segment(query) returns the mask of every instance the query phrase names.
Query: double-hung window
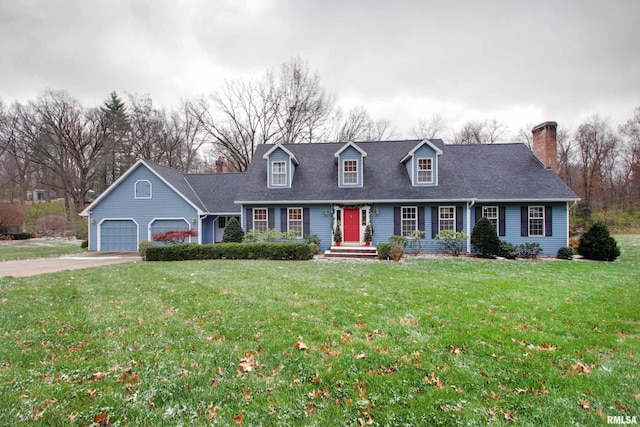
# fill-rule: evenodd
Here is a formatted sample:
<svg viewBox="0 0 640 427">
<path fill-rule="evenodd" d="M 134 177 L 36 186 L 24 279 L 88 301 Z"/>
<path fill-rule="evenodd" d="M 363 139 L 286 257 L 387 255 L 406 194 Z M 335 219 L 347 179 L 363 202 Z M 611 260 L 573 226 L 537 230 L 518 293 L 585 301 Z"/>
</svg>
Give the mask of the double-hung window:
<svg viewBox="0 0 640 427">
<path fill-rule="evenodd" d="M 455 231 L 456 220 L 455 216 L 456 210 L 455 206 L 439 206 L 439 232 L 446 230 L 450 230 Z"/>
<path fill-rule="evenodd" d="M 427 184 L 433 182 L 432 159 L 430 158 L 417 158 L 417 182 L 420 184 Z"/>
<path fill-rule="evenodd" d="M 268 231 L 268 208 L 253 208 L 253 229 L 260 231 Z"/>
<path fill-rule="evenodd" d="M 273 161 L 272 164 L 272 186 L 284 186 L 287 184 L 286 179 L 286 163 L 283 161 Z"/>
<path fill-rule="evenodd" d="M 345 160 L 343 163 L 343 181 L 344 185 L 358 185 L 358 160 Z"/>
<path fill-rule="evenodd" d="M 528 211 L 528 228 L 529 236 L 544 236 L 545 234 L 544 225 L 545 221 L 544 214 L 545 211 L 544 206 L 529 206 Z"/>
<path fill-rule="evenodd" d="M 402 207 L 401 210 L 402 217 L 401 220 L 401 230 L 402 236 L 407 237 L 414 231 L 418 229 L 418 216 L 416 207 Z"/>
<path fill-rule="evenodd" d="M 497 231 L 498 229 L 498 207 L 496 206 L 483 206 L 482 209 L 482 216 L 487 218 L 494 226 Z"/>
<path fill-rule="evenodd" d="M 303 208 L 288 208 L 288 230 L 296 232 L 297 236 L 301 238 L 303 233 Z"/>
</svg>

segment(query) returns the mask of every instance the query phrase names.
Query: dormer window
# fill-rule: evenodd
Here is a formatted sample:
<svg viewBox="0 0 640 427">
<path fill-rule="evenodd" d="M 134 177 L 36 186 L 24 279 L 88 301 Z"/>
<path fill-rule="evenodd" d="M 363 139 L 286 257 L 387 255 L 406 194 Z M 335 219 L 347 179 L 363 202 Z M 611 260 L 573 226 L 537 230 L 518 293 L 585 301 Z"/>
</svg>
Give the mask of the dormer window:
<svg viewBox="0 0 640 427">
<path fill-rule="evenodd" d="M 358 185 L 358 160 L 345 160 L 343 163 L 343 179 L 344 185 Z"/>
<path fill-rule="evenodd" d="M 273 186 L 284 186 L 287 184 L 286 175 L 286 161 L 273 161 L 272 166 L 271 177 Z"/>
<path fill-rule="evenodd" d="M 417 158 L 417 182 L 420 184 L 429 184 L 433 182 L 433 165 L 432 158 Z"/>
</svg>

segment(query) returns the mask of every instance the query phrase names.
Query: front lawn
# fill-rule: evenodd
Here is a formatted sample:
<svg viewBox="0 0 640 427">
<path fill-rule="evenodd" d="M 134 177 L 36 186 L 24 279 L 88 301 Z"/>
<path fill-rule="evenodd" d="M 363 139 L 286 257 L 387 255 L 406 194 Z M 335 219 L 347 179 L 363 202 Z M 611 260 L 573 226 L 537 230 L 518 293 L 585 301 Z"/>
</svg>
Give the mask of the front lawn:
<svg viewBox="0 0 640 427">
<path fill-rule="evenodd" d="M 43 258 L 66 255 L 82 252 L 80 240 L 72 239 L 31 239 L 27 240 L 23 240 L 4 242 L 0 242 L 0 261 Z"/>
<path fill-rule="evenodd" d="M 615 263 L 564 261 L 501 261 L 464 258 L 408 259 L 404 262 L 362 262 L 195 261 L 175 263 L 136 263 L 23 278 L 0 278 L 0 425 L 245 425 L 501 425 L 605 425 L 609 416 L 635 417 L 640 424 L 640 236 L 617 236 L 624 252 Z"/>
</svg>

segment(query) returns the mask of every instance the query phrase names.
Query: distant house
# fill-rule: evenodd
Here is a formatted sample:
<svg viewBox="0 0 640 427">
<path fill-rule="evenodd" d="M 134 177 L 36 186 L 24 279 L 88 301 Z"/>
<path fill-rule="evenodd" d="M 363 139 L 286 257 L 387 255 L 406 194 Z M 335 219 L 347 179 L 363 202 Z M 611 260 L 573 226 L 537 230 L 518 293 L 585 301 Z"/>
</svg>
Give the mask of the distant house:
<svg viewBox="0 0 640 427">
<path fill-rule="evenodd" d="M 420 140 L 274 145 L 259 145 L 245 174 L 189 175 L 143 161 L 138 162 L 81 214 L 88 217 L 90 232 L 90 250 L 135 250 L 140 240 L 149 240 L 154 232 L 177 226 L 194 228 L 199 232 L 198 243 L 218 242 L 225 220 L 231 216 L 240 217 L 243 229 L 294 231 L 302 238 L 308 235 L 318 235 L 323 250 L 332 246 L 337 223 L 341 225 L 343 245 L 363 245 L 366 225 L 371 224 L 374 231 L 372 243 L 387 242 L 391 235 L 408 235 L 415 230 L 425 231 L 423 249 L 430 251 L 442 250 L 434 236 L 444 230 L 471 231 L 476 221 L 484 216 L 491 220 L 501 238 L 514 244 L 538 242 L 547 254 L 555 254 L 560 247 L 568 244 L 570 206 L 579 199 L 556 174 L 556 122 L 546 122 L 533 129 L 533 153 L 525 144 L 449 145 L 438 139 Z M 468 241 L 464 249 L 470 250 Z"/>
</svg>

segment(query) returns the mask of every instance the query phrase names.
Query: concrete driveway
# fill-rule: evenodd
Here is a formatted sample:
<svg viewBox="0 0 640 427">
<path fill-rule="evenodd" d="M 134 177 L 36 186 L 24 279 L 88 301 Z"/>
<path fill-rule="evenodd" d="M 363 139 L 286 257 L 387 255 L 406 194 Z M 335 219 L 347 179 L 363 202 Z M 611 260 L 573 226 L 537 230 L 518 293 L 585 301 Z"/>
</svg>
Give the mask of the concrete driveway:
<svg viewBox="0 0 640 427">
<path fill-rule="evenodd" d="M 137 252 L 86 252 L 54 258 L 48 258 L 0 262 L 0 278 L 5 276 L 24 277 L 46 273 L 87 268 L 131 262 L 141 262 L 141 258 Z"/>
</svg>

